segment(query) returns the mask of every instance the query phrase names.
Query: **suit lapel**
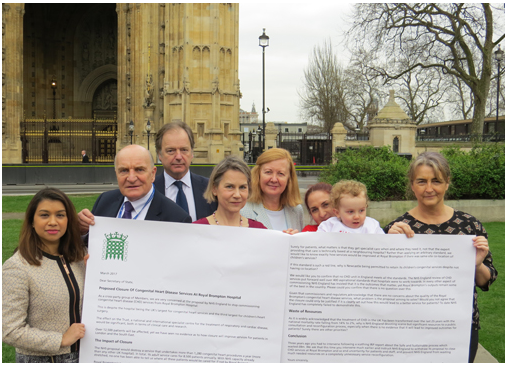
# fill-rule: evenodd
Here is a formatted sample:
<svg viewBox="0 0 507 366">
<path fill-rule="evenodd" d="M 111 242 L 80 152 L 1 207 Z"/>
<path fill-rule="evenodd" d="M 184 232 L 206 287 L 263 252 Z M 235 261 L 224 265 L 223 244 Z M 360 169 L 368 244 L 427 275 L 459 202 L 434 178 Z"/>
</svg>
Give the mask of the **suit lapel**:
<svg viewBox="0 0 507 366">
<path fill-rule="evenodd" d="M 252 205 L 252 209 L 256 216 L 255 220 L 264 223 L 265 226 L 269 229 L 273 229 L 270 221 L 266 211 L 262 204 L 263 203 L 257 203 Z"/>
<path fill-rule="evenodd" d="M 156 177 L 154 184 L 155 185 L 155 189 L 161 193 L 165 196 L 165 179 L 163 171 L 162 174 L 161 174 L 157 176 Z"/>
<path fill-rule="evenodd" d="M 192 191 L 195 205 L 196 213 L 196 217 L 198 218 L 202 217 L 207 216 L 206 209 L 207 202 L 204 200 L 203 193 L 207 187 L 203 187 L 202 182 L 195 177 L 195 176 L 191 171 L 191 177 Z"/>
<path fill-rule="evenodd" d="M 295 223 L 291 221 L 294 217 L 293 212 L 294 208 L 289 206 L 285 206 L 285 216 L 288 228 L 294 228 L 298 226 L 299 225 L 295 225 Z"/>
<path fill-rule="evenodd" d="M 118 193 L 114 200 L 113 201 L 112 200 L 110 205 L 108 205 L 107 210 L 104 215 L 104 216 L 109 217 L 113 217 L 113 218 L 117 217 L 119 211 L 124 199 L 124 197 L 118 189 Z"/>
<path fill-rule="evenodd" d="M 156 218 L 160 215 L 162 211 L 161 208 L 161 204 L 162 200 L 160 199 L 159 195 L 163 195 L 160 193 L 155 189 L 154 196 L 152 200 L 149 208 L 146 215 L 145 220 L 155 220 L 156 222 Z"/>
</svg>

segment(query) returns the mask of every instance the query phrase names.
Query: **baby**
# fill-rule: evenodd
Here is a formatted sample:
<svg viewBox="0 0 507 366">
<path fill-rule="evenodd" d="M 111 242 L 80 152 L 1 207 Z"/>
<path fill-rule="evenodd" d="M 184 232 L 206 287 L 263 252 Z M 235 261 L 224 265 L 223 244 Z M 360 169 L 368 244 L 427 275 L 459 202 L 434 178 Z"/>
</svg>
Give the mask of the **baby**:
<svg viewBox="0 0 507 366">
<path fill-rule="evenodd" d="M 366 212 L 368 201 L 366 186 L 362 183 L 351 180 L 341 180 L 334 185 L 332 189 L 330 199 L 333 206 L 333 211 L 336 217 L 332 217 L 320 224 L 318 228 L 317 232 L 363 233 L 368 234 L 385 234 L 380 226 L 378 221 L 372 218 L 366 216 Z"/>
</svg>

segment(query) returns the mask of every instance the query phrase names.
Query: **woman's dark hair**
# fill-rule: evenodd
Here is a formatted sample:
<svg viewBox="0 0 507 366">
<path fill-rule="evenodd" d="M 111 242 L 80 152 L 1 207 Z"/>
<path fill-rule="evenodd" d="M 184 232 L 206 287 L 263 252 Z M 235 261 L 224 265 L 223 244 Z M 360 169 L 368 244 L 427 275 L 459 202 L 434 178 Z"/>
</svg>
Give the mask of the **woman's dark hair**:
<svg viewBox="0 0 507 366">
<path fill-rule="evenodd" d="M 61 202 L 65 209 L 67 217 L 67 230 L 60 239 L 58 251 L 69 263 L 83 260 L 85 254 L 85 250 L 80 233 L 77 214 L 74 206 L 65 193 L 55 188 L 45 188 L 35 194 L 30 202 L 25 213 L 25 219 L 21 230 L 18 248 L 20 254 L 29 264 L 38 266 L 41 264 L 43 243 L 36 232 L 33 226 L 34 218 L 36 211 L 40 203 L 45 200 Z"/>
<path fill-rule="evenodd" d="M 332 185 L 328 183 L 325 183 L 322 182 L 309 186 L 305 194 L 304 201 L 308 211 L 310 212 L 310 209 L 308 203 L 308 199 L 311 193 L 318 191 L 322 191 L 326 192 L 330 194 L 331 193 Z"/>
</svg>

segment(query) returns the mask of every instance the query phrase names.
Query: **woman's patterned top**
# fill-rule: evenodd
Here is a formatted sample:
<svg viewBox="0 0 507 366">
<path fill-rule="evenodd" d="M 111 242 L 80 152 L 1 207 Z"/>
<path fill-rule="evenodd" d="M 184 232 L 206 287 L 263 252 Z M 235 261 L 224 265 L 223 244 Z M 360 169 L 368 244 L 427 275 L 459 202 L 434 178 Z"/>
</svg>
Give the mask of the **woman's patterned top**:
<svg viewBox="0 0 507 366">
<path fill-rule="evenodd" d="M 402 222 L 408 224 L 416 234 L 432 234 L 465 235 L 483 236 L 488 238 L 487 232 L 479 220 L 473 216 L 463 212 L 455 210 L 451 219 L 438 225 L 434 224 L 426 224 L 416 219 L 407 212 L 384 227 L 386 234 L 395 222 Z M 496 280 L 498 273 L 493 265 L 492 254 L 489 252 L 482 263 L 489 269 L 491 276 L 489 281 L 483 286 L 477 286 L 484 291 L 488 291 L 491 284 Z M 472 322 L 474 330 L 480 329 L 478 304 L 476 287 L 474 285 L 473 317 Z"/>
</svg>

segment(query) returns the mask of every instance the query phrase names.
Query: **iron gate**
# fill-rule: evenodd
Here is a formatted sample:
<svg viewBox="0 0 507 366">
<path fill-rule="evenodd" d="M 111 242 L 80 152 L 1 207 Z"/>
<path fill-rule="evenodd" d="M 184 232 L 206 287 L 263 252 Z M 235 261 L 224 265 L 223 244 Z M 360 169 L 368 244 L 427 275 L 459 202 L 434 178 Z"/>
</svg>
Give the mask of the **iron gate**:
<svg viewBox="0 0 507 366">
<path fill-rule="evenodd" d="M 26 119 L 21 122 L 20 133 L 22 144 L 22 163 L 82 163 L 81 151 L 86 150 L 92 163 L 113 163 L 116 152 L 117 130 L 117 118 L 111 119 Z"/>
<path fill-rule="evenodd" d="M 278 146 L 289 151 L 295 163 L 299 165 L 309 165 L 313 164 L 318 165 L 327 165 L 331 161 L 332 155 L 332 135 L 328 133 L 313 134 L 303 133 L 287 133 L 279 132 L 278 137 Z"/>
</svg>

